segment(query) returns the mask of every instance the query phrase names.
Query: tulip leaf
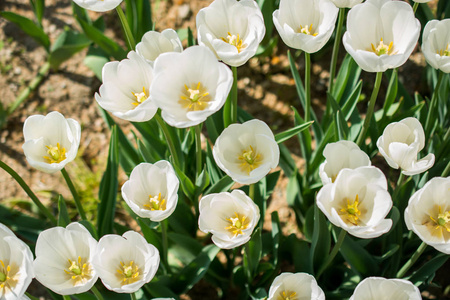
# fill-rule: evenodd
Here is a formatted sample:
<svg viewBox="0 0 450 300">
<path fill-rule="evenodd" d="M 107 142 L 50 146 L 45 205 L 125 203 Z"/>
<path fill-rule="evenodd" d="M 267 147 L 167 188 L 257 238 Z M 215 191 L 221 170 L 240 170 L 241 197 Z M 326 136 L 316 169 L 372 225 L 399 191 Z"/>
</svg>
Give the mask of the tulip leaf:
<svg viewBox="0 0 450 300">
<path fill-rule="evenodd" d="M 75 54 L 90 45 L 91 41 L 84 35 L 71 30 L 66 30 L 61 33 L 53 44 L 50 50 L 49 62 L 50 62 L 52 68 L 56 70 L 63 62 L 67 60 Z"/>
<path fill-rule="evenodd" d="M 247 292 L 252 300 L 262 300 L 267 299 L 267 293 L 264 288 L 261 287 L 256 289 L 255 292 L 252 292 L 250 289 L 249 284 L 246 284 L 246 286 Z"/>
<path fill-rule="evenodd" d="M 195 191 L 195 187 L 191 180 L 185 175 L 183 171 L 181 171 L 179 167 L 177 165 L 173 164 L 174 169 L 180 181 L 181 187 L 184 193 L 190 200 L 194 199 Z"/>
<path fill-rule="evenodd" d="M 356 242 L 347 234 L 341 246 L 340 252 L 344 258 L 349 264 L 355 272 L 364 276 L 373 275 L 371 276 L 378 274 L 379 267 L 374 258 L 368 253 L 366 249 L 361 246 Z"/>
<path fill-rule="evenodd" d="M 162 242 L 160 236 L 161 235 L 156 232 L 156 230 L 152 228 L 148 225 L 146 223 L 142 218 L 138 217 L 137 221 L 146 240 L 149 243 L 156 247 L 161 254 L 162 252 Z"/>
<path fill-rule="evenodd" d="M 205 156 L 206 163 L 206 168 L 210 177 L 211 183 L 211 185 L 213 185 L 219 181 L 223 176 L 223 172 L 219 169 L 215 161 L 212 151 L 211 146 L 207 142 L 206 149 L 206 158 Z"/>
<path fill-rule="evenodd" d="M 149 150 L 158 154 L 161 159 L 166 157 L 167 148 L 167 144 L 164 136 L 163 136 L 155 119 L 154 118 L 146 122 L 132 122 L 133 126 L 141 133 L 144 143 Z M 180 151 L 181 154 L 181 148 Z"/>
<path fill-rule="evenodd" d="M 199 176 L 196 180 L 195 187 L 196 185 L 196 196 L 200 195 L 210 183 L 210 178 L 206 168 L 204 168 Z"/>
<path fill-rule="evenodd" d="M 68 214 L 67 208 L 65 203 L 65 199 L 61 196 L 63 195 L 59 195 L 58 200 L 58 218 L 57 225 L 60 226 L 65 227 L 71 222 L 70 218 Z"/>
<path fill-rule="evenodd" d="M 308 176 L 309 163 L 311 156 L 312 150 L 311 146 L 312 138 L 310 133 L 309 130 L 307 130 L 298 135 L 301 150 L 303 158 L 305 159 L 305 172 L 306 172 L 305 176 Z M 305 123 L 304 119 L 300 116 L 297 110 L 293 107 L 290 107 L 293 109 L 294 113 L 294 122 L 296 126 L 300 125 Z"/>
<path fill-rule="evenodd" d="M 276 211 L 272 212 L 271 217 L 272 230 L 271 232 L 273 248 L 273 262 L 276 267 L 278 264 L 278 260 L 279 256 L 278 254 L 280 239 L 281 234 L 282 236 L 282 232 L 279 218 L 278 213 L 279 212 Z"/>
<path fill-rule="evenodd" d="M 349 54 L 347 54 L 344 59 L 337 75 L 334 87 L 332 94 L 337 103 L 341 103 L 342 99 L 346 98 L 343 94 L 350 93 L 354 88 L 354 87 L 359 80 L 361 69 Z"/>
<path fill-rule="evenodd" d="M 138 139 L 138 149 L 140 154 L 144 160 L 144 161 L 148 163 L 152 163 L 152 164 L 162 159 L 154 149 L 150 147 L 147 147 L 144 142 L 140 139 Z"/>
<path fill-rule="evenodd" d="M 152 297 L 160 297 L 160 298 L 164 297 L 168 298 L 168 297 L 172 298 L 177 299 L 177 295 L 170 290 L 167 286 L 162 283 L 161 284 L 161 280 L 152 280 L 151 282 L 144 285 L 144 289 L 150 293 Z M 159 275 L 157 279 L 160 279 L 161 275 L 160 277 Z"/>
<path fill-rule="evenodd" d="M 325 216 L 323 214 L 315 204 L 314 206 L 314 225 L 311 243 L 311 247 L 310 258 L 314 266 L 314 270 L 318 270 L 321 266 L 325 259 L 328 255 L 331 244 L 331 238 Z"/>
<path fill-rule="evenodd" d="M 342 112 L 339 105 L 333 97 L 332 95 L 328 95 L 328 100 L 332 108 L 334 115 L 334 119 L 336 134 L 336 138 L 339 140 L 345 140 L 347 139 L 348 131 L 348 127 L 345 120 L 344 120 Z"/>
<path fill-rule="evenodd" d="M 416 271 L 412 274 L 408 281 L 410 281 L 417 286 L 421 285 L 422 283 L 427 281 L 430 277 L 434 276 L 435 272 L 442 266 L 446 263 L 445 262 L 449 259 L 449 256 L 445 254 L 441 253 L 440 253 L 427 262 Z"/>
<path fill-rule="evenodd" d="M 245 244 L 243 259 L 244 271 L 248 283 L 251 283 L 253 279 L 256 274 L 257 269 L 261 259 L 262 252 L 262 248 L 261 231 L 258 227 L 254 232 L 251 239 Z"/>
<path fill-rule="evenodd" d="M 344 117 L 345 121 L 348 121 L 355 110 L 357 104 L 361 94 L 362 88 L 362 80 L 360 80 L 356 86 L 343 105 L 341 106 L 341 110 Z"/>
<path fill-rule="evenodd" d="M 93 45 L 92 44 L 89 48 L 88 52 L 84 60 L 84 64 L 90 68 L 94 73 L 99 80 L 102 80 L 102 74 L 103 66 L 108 62 L 109 62 L 108 54 L 106 52 L 99 48 Z"/>
<path fill-rule="evenodd" d="M 38 24 L 42 24 L 42 19 L 44 14 L 45 6 L 45 0 L 30 0 L 30 3 L 32 7 L 38 22 L 40 23 Z"/>
<path fill-rule="evenodd" d="M 396 98 L 398 89 L 398 76 L 397 69 L 394 69 L 391 73 L 391 74 L 385 100 L 383 107 L 383 116 L 386 116 L 386 114 L 389 109 L 394 102 Z"/>
<path fill-rule="evenodd" d="M 275 135 L 275 140 L 278 144 L 283 142 L 289 139 L 295 135 L 310 127 L 313 122 L 314 124 L 314 121 L 310 121 L 310 122 L 305 123 L 294 127 L 285 131 L 282 132 Z"/>
<path fill-rule="evenodd" d="M 185 199 L 183 199 L 184 195 L 180 193 L 178 203 L 176 208 L 172 215 L 169 218 L 169 224 L 171 229 L 175 232 L 188 235 L 195 235 L 196 231 L 198 228 L 198 220 L 194 215 L 192 211 L 191 206 L 186 203 Z"/>
<path fill-rule="evenodd" d="M 202 249 L 202 245 L 196 240 L 188 235 L 173 232 L 169 232 L 168 236 L 171 242 L 169 250 L 171 262 L 170 265 L 173 266 L 182 266 L 187 265 L 200 253 Z M 172 262 L 172 258 L 179 261 L 175 263 Z"/>
<path fill-rule="evenodd" d="M 325 147 L 333 137 L 335 132 L 335 128 L 334 130 L 335 124 L 331 123 L 329 127 L 328 127 L 324 137 L 320 143 L 318 144 L 312 157 L 312 160 L 310 164 L 310 169 L 312 170 L 316 170 L 320 166 L 319 165 L 323 160 L 323 151 Z"/>
<path fill-rule="evenodd" d="M 292 176 L 293 173 L 298 171 L 297 168 L 295 161 L 293 159 L 289 150 L 285 145 L 281 144 L 279 144 L 280 154 L 280 158 L 279 165 L 282 169 L 286 175 L 288 177 Z"/>
<path fill-rule="evenodd" d="M 234 183 L 234 182 L 230 177 L 226 175 L 227 176 L 222 177 L 219 181 L 214 184 L 209 188 L 208 188 L 204 194 L 205 195 L 211 194 L 214 193 L 218 193 L 228 191 Z"/>
<path fill-rule="evenodd" d="M 152 15 L 150 1 L 144 0 L 126 0 L 126 14 L 127 20 L 132 31 L 134 38 L 135 36 L 136 41 L 140 41 L 142 37 L 145 33 L 153 28 Z"/>
</svg>

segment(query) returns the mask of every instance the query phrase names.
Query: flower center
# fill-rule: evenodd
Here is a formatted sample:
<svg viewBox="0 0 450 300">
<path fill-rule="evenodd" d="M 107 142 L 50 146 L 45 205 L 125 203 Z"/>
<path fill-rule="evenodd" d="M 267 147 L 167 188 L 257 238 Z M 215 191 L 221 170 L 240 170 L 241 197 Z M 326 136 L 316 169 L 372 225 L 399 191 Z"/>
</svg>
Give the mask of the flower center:
<svg viewBox="0 0 450 300">
<path fill-rule="evenodd" d="M 121 285 L 124 285 L 131 284 L 139 280 L 139 275 L 140 277 L 139 271 L 139 267 L 133 263 L 135 262 L 130 260 L 129 264 L 125 264 L 121 262 L 120 261 L 121 269 L 117 269 L 118 276 L 121 281 Z"/>
<path fill-rule="evenodd" d="M 316 36 L 319 34 L 316 32 L 314 32 L 313 28 L 313 24 L 309 25 L 311 26 L 305 25 L 304 28 L 301 24 L 300 27 L 300 29 L 298 29 L 298 33 L 300 33 L 308 35 Z"/>
<path fill-rule="evenodd" d="M 235 35 L 232 35 L 229 31 L 228 34 L 226 38 L 221 38 L 223 41 L 227 43 L 236 47 L 239 54 L 242 50 L 243 49 L 247 47 L 247 46 L 248 45 L 244 44 L 242 39 L 240 39 L 240 35 L 239 34 Z"/>
<path fill-rule="evenodd" d="M 147 98 L 148 100 L 149 95 L 148 90 L 147 92 L 144 86 L 142 92 L 132 92 L 133 96 L 135 97 L 136 101 L 132 103 L 132 105 L 137 106 L 144 102 Z"/>
<path fill-rule="evenodd" d="M 230 232 L 230 233 L 234 234 L 234 238 L 235 237 L 240 234 L 243 234 L 243 230 L 247 228 L 249 224 L 249 223 L 246 216 L 235 212 L 235 218 L 231 217 L 226 219 L 230 224 L 231 225 L 224 228 Z"/>
<path fill-rule="evenodd" d="M 158 196 L 155 196 L 149 195 L 149 204 L 144 204 L 143 206 L 149 210 L 153 211 L 156 210 L 160 210 L 164 211 L 166 208 L 166 199 L 165 199 L 161 197 L 161 193 L 159 193 Z"/>
<path fill-rule="evenodd" d="M 69 265 L 68 270 L 64 269 L 65 273 L 71 276 L 72 280 L 72 282 L 74 286 L 83 285 L 92 278 L 92 274 L 93 270 L 91 264 L 87 262 L 79 256 L 77 260 L 73 260 L 68 259 Z"/>
<path fill-rule="evenodd" d="M 11 266 L 6 264 L 6 267 L 4 263 L 1 259 L 0 262 L 1 265 L 0 270 L 0 291 L 4 290 L 5 289 L 10 289 L 10 290 L 16 285 L 17 281 L 13 278 L 12 277 Z M 7 292 L 5 291 L 2 293 L 4 294 Z"/>
<path fill-rule="evenodd" d="M 446 48 L 441 50 L 438 50 L 437 53 L 438 54 L 441 56 L 450 56 L 449 44 L 447 44 Z"/>
<path fill-rule="evenodd" d="M 205 87 L 199 81 L 197 85 L 192 84 L 190 89 L 187 85 L 184 85 L 184 89 L 182 91 L 182 95 L 180 96 L 181 100 L 177 101 L 181 106 L 189 111 L 200 111 L 205 109 L 208 105 L 211 100 L 211 98 Z"/>
<path fill-rule="evenodd" d="M 288 291 L 283 291 L 279 296 L 277 300 L 293 300 L 297 299 L 296 294 L 296 292 Z"/>
<path fill-rule="evenodd" d="M 63 147 L 62 149 L 59 142 L 56 146 L 48 145 L 50 146 L 45 146 L 47 149 L 47 154 L 50 156 L 44 156 L 43 158 L 50 164 L 55 163 L 59 163 L 64 160 L 66 159 L 66 149 Z"/>
<path fill-rule="evenodd" d="M 254 150 L 252 146 L 250 145 L 248 149 L 242 151 L 242 153 L 238 158 L 240 162 L 240 169 L 244 172 L 245 172 L 249 175 L 251 171 L 259 167 L 262 163 L 263 158 L 262 154 L 261 154 Z"/>
<path fill-rule="evenodd" d="M 340 210 L 343 221 L 347 221 L 355 226 L 358 225 L 359 219 L 360 214 L 361 216 L 361 212 L 358 208 L 359 202 L 359 197 L 360 196 L 356 195 L 355 200 L 352 204 L 349 199 L 345 199 L 347 200 L 347 207 L 345 207 Z"/>
<path fill-rule="evenodd" d="M 388 45 L 384 44 L 383 39 L 384 38 L 381 38 L 379 43 L 375 48 L 375 44 L 371 44 L 371 49 L 375 54 L 379 56 L 387 54 L 388 55 L 392 55 L 397 53 L 397 51 L 394 52 L 394 48 L 392 40 Z"/>
<path fill-rule="evenodd" d="M 444 229 L 448 232 L 450 232 L 450 211 L 444 212 L 442 214 L 442 207 L 440 206 L 438 206 L 438 210 L 439 212 L 437 216 L 437 218 L 433 218 L 431 215 L 430 218 L 436 225 L 435 230 L 440 230 Z"/>
</svg>

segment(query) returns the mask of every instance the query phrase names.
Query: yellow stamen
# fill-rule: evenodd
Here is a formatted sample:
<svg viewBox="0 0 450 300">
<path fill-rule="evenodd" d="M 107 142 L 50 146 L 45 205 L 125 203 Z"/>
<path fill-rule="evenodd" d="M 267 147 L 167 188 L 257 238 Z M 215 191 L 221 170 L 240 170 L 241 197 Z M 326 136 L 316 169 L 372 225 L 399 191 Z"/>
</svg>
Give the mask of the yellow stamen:
<svg viewBox="0 0 450 300">
<path fill-rule="evenodd" d="M 449 44 L 447 44 L 446 48 L 441 50 L 438 50 L 437 53 L 438 54 L 441 56 L 450 56 Z"/>
<path fill-rule="evenodd" d="M 237 158 L 240 162 L 240 169 L 244 172 L 245 172 L 249 175 L 251 171 L 252 171 L 257 168 L 262 164 L 263 158 L 262 154 L 261 154 L 254 150 L 254 148 L 250 145 L 248 149 L 242 151 L 242 154 Z"/>
<path fill-rule="evenodd" d="M 182 95 L 179 97 L 182 99 L 177 102 L 182 105 L 183 108 L 189 111 L 199 111 L 203 110 L 208 107 L 211 98 L 205 87 L 199 81 L 196 85 L 192 84 L 190 89 L 187 85 L 184 85 L 184 89 L 182 91 Z"/>
<path fill-rule="evenodd" d="M 141 92 L 136 93 L 132 92 L 132 94 L 136 99 L 136 101 L 132 103 L 132 105 L 137 106 L 144 102 L 149 96 L 148 90 L 145 89 L 145 87 L 143 87 L 143 91 Z"/>
<path fill-rule="evenodd" d="M 298 33 L 302 33 L 308 35 L 316 36 L 319 34 L 316 32 L 314 32 L 313 28 L 313 24 L 309 25 L 311 26 L 305 25 L 304 28 L 301 24 L 300 26 L 300 30 L 299 28 Z"/>
<path fill-rule="evenodd" d="M 64 269 L 64 272 L 71 277 L 73 286 L 83 285 L 91 279 L 93 271 L 92 267 L 90 263 L 88 263 L 86 259 L 81 258 L 79 255 L 77 260 L 73 260 L 69 259 L 68 260 L 69 265 L 68 270 Z"/>
<path fill-rule="evenodd" d="M 232 217 L 225 219 L 230 222 L 230 226 L 225 227 L 225 229 L 229 231 L 230 233 L 234 234 L 234 238 L 235 237 L 240 234 L 243 234 L 243 230 L 247 228 L 249 224 L 249 221 L 248 221 L 246 216 L 235 212 L 235 218 Z"/>
<path fill-rule="evenodd" d="M 45 146 L 47 149 L 47 154 L 50 156 L 44 156 L 43 158 L 50 164 L 55 163 L 59 163 L 64 160 L 66 159 L 66 149 L 63 147 L 62 149 L 59 142 L 56 146 L 48 145 L 50 146 Z"/>
<path fill-rule="evenodd" d="M 235 35 L 232 35 L 229 31 L 228 34 L 226 38 L 221 38 L 223 41 L 227 43 L 236 47 L 239 54 L 242 50 L 243 49 L 247 47 L 247 46 L 248 45 L 244 44 L 242 39 L 240 39 L 240 35 L 239 34 Z"/>
<path fill-rule="evenodd" d="M 430 216 L 430 219 L 434 222 L 436 226 L 434 228 L 435 230 L 439 230 L 442 234 L 442 230 L 447 230 L 445 231 L 450 232 L 450 211 L 442 212 L 442 207 L 440 206 L 438 206 L 438 213 L 437 218 Z"/>
<path fill-rule="evenodd" d="M 371 50 L 369 50 L 375 53 L 375 54 L 379 56 L 387 54 L 388 55 L 392 55 L 397 53 L 397 51 L 394 51 L 394 47 L 393 42 L 392 40 L 388 45 L 384 44 L 383 39 L 383 38 L 380 39 L 380 43 L 375 47 L 376 46 L 373 44 L 371 44 Z"/>
<path fill-rule="evenodd" d="M 278 300 L 293 300 L 297 299 L 296 294 L 297 296 L 296 292 L 290 291 L 283 291 L 279 296 L 277 299 Z"/>
<path fill-rule="evenodd" d="M 134 261 L 130 261 L 127 265 L 122 262 L 120 262 L 121 268 L 116 270 L 118 274 L 115 275 L 120 279 L 121 283 L 121 285 L 126 285 L 131 284 L 139 280 L 140 278 L 139 268 L 138 266 L 134 264 Z"/>
<path fill-rule="evenodd" d="M 142 206 L 152 211 L 157 210 L 159 210 L 164 211 L 166 208 L 166 199 L 165 199 L 161 197 L 161 193 L 159 193 L 158 196 L 155 196 L 149 195 L 149 204 L 145 204 Z"/>
<path fill-rule="evenodd" d="M 356 195 L 355 201 L 351 204 L 349 199 L 345 199 L 347 200 L 347 207 L 341 209 L 340 212 L 343 213 L 339 215 L 341 215 L 343 220 L 348 222 L 354 225 L 358 225 L 359 219 L 360 214 L 361 216 L 361 212 L 358 208 L 359 202 L 359 197 L 360 196 Z"/>
</svg>

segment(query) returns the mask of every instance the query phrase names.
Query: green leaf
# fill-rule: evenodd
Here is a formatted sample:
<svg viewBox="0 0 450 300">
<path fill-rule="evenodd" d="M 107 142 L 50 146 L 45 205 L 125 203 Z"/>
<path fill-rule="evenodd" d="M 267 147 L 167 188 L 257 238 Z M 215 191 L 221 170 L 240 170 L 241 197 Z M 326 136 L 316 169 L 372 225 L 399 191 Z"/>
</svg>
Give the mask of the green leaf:
<svg viewBox="0 0 450 300">
<path fill-rule="evenodd" d="M 91 44 L 91 41 L 84 35 L 71 30 L 66 30 L 61 33 L 57 39 L 53 44 L 50 51 L 49 61 L 53 69 L 57 70 L 62 63 L 67 60 L 75 54 Z"/>
<path fill-rule="evenodd" d="M 273 262 L 275 266 L 278 265 L 278 252 L 280 241 L 280 237 L 282 234 L 280 222 L 279 218 L 278 213 L 277 211 L 273 211 L 271 215 L 272 230 L 271 235 L 272 235 L 273 251 Z"/>
<path fill-rule="evenodd" d="M 355 109 L 361 94 L 362 86 L 362 80 L 360 80 L 358 84 L 356 86 L 353 91 L 342 106 L 341 109 L 343 115 L 346 121 L 348 121 Z"/>
<path fill-rule="evenodd" d="M 182 197 L 185 195 L 180 195 L 178 203 L 176 208 L 172 215 L 168 218 L 170 228 L 175 232 L 187 235 L 195 235 L 198 228 L 198 219 L 194 215 L 192 211 L 192 206 L 187 204 Z"/>
<path fill-rule="evenodd" d="M 344 258 L 356 272 L 364 276 L 372 276 L 377 274 L 379 269 L 378 265 L 373 257 L 362 247 L 356 242 L 348 235 L 346 235 L 345 239 L 342 245 L 341 244 L 340 252 Z"/>
<path fill-rule="evenodd" d="M 206 168 L 205 167 L 199 176 L 196 180 L 196 185 L 195 183 L 196 189 L 196 195 L 200 195 L 210 183 L 210 178 L 208 173 L 206 170 Z"/>
<path fill-rule="evenodd" d="M 42 24 L 42 19 L 44 14 L 45 6 L 45 0 L 30 0 L 30 3 L 32 7 L 36 17 L 39 24 Z M 42 25 L 41 26 L 42 28 Z"/>
<path fill-rule="evenodd" d="M 185 175 L 183 171 L 182 171 L 174 164 L 173 166 L 178 177 L 180 181 L 181 187 L 185 195 L 191 200 L 194 198 L 195 192 L 195 187 L 191 180 Z"/>
<path fill-rule="evenodd" d="M 138 139 L 138 150 L 144 161 L 148 163 L 152 163 L 152 164 L 162 159 L 152 148 L 148 148 L 143 142 L 141 139 Z"/>
<path fill-rule="evenodd" d="M 189 235 L 172 232 L 168 234 L 171 243 L 169 251 L 171 259 L 177 259 L 176 264 L 171 261 L 171 265 L 183 266 L 188 264 L 200 253 L 202 249 L 202 245 L 195 239 L 189 236 Z"/>
<path fill-rule="evenodd" d="M 209 188 L 208 187 L 207 191 L 203 194 L 206 195 L 214 193 L 218 193 L 226 191 L 228 191 L 234 183 L 234 181 L 229 176 L 225 176 L 222 178 L 217 182 Z"/>
<path fill-rule="evenodd" d="M 189 26 L 187 29 L 188 38 L 187 36 L 188 46 L 189 47 L 194 46 L 195 44 L 195 39 L 193 35 L 192 31 Z"/>
<path fill-rule="evenodd" d="M 156 247 L 161 254 L 162 252 L 162 243 L 161 239 L 160 234 L 157 233 L 156 230 L 147 225 L 147 224 L 142 218 L 138 217 L 137 221 L 146 240 L 149 243 Z"/>
<path fill-rule="evenodd" d="M 4 12 L 0 12 L 0 15 L 6 19 L 14 23 L 18 26 L 28 35 L 35 39 L 38 43 L 44 47 L 48 53 L 50 49 L 50 42 L 49 38 L 42 29 L 31 20 L 27 18 L 17 14 L 10 12 L 2 11 Z"/>
<path fill-rule="evenodd" d="M 321 213 L 317 205 L 314 205 L 314 227 L 312 239 L 311 243 L 311 247 L 310 258 L 313 264 L 315 270 L 319 270 L 326 257 L 328 256 L 331 244 L 331 238 L 325 216 Z"/>
<path fill-rule="evenodd" d="M 102 80 L 102 74 L 103 66 L 108 62 L 109 62 L 108 54 L 106 52 L 99 48 L 93 45 L 92 44 L 89 48 L 88 52 L 84 60 L 84 64 L 90 68 L 94 73 L 99 80 Z"/>
<path fill-rule="evenodd" d="M 427 281 L 430 277 L 434 276 L 435 272 L 442 266 L 446 263 L 445 262 L 449 259 L 449 256 L 442 253 L 440 253 L 427 262 L 416 271 L 415 271 L 409 279 L 409 281 L 410 281 L 417 286 L 421 285 L 423 282 Z"/>
<path fill-rule="evenodd" d="M 346 91 L 351 91 L 360 77 L 361 69 L 349 54 L 347 54 L 343 61 L 339 70 L 334 87 L 332 94 L 337 103 L 341 103 L 341 101 Z"/>
<path fill-rule="evenodd" d="M 396 98 L 398 89 L 398 76 L 397 69 L 394 69 L 392 72 L 389 83 L 384 104 L 383 107 L 383 115 L 387 115 L 386 114 L 389 110 L 391 106 L 394 102 Z"/>
<path fill-rule="evenodd" d="M 243 259 L 244 271 L 246 275 L 248 283 L 251 283 L 253 279 L 256 274 L 257 269 L 261 259 L 262 251 L 261 231 L 258 227 L 254 232 L 251 239 L 245 245 Z"/>
<path fill-rule="evenodd" d="M 68 214 L 67 208 L 65 203 L 65 199 L 61 196 L 63 195 L 59 195 L 58 200 L 58 209 L 59 213 L 58 214 L 58 218 L 57 225 L 60 226 L 65 227 L 71 222 L 70 218 Z"/>
<path fill-rule="evenodd" d="M 305 123 L 294 127 L 285 131 L 282 132 L 275 135 L 275 139 L 278 144 L 283 142 L 289 139 L 295 135 L 310 127 L 313 122 L 314 124 L 314 121 L 310 121 L 310 122 Z"/>
</svg>

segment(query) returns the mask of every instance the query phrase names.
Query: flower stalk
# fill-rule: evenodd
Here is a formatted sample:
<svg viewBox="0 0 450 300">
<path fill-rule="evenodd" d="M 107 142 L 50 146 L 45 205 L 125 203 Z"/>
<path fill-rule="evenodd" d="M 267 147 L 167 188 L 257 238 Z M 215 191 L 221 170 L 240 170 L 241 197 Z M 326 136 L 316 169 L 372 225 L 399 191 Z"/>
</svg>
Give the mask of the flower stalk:
<svg viewBox="0 0 450 300">
<path fill-rule="evenodd" d="M 104 299 L 102 295 L 99 291 L 95 286 L 92 286 L 91 291 L 95 296 L 96 296 L 97 300 L 102 300 Z"/>
<path fill-rule="evenodd" d="M 233 82 L 231 90 L 229 100 L 228 98 L 224 106 L 224 126 L 225 128 L 229 126 L 230 124 L 237 123 L 237 67 L 231 67 L 233 75 Z"/>
<path fill-rule="evenodd" d="M 64 168 L 60 170 L 69 188 L 74 199 L 75 204 L 78 212 L 79 213 L 82 220 L 87 220 L 87 218 L 84 210 L 82 205 L 77 191 L 70 177 L 65 168 Z"/>
<path fill-rule="evenodd" d="M 126 17 L 120 5 L 119 4 L 116 8 L 117 13 L 120 19 L 124 32 L 129 50 L 134 50 L 136 46 L 136 44 L 132 33 L 128 23 L 126 19 Z"/>
<path fill-rule="evenodd" d="M 438 97 L 437 95 L 444 77 L 444 72 L 440 71 L 439 70 L 439 75 L 437 83 L 433 93 L 431 101 L 426 120 L 425 127 L 425 131 L 428 137 L 431 131 L 431 126 L 433 122 L 431 122 L 435 119 L 431 117 L 436 110 L 437 106 Z"/>
<path fill-rule="evenodd" d="M 339 11 L 338 20 L 338 24 L 335 37 L 332 55 L 332 57 L 330 69 L 330 75 L 328 89 L 328 93 L 331 94 L 333 90 L 334 84 L 334 79 L 336 74 L 337 62 L 338 55 L 339 51 L 339 46 L 341 41 L 343 24 L 345 17 L 345 8 L 340 8 Z"/>
<path fill-rule="evenodd" d="M 417 10 L 419 5 L 419 2 L 415 2 L 413 6 L 413 10 L 415 14 Z"/>
<path fill-rule="evenodd" d="M 424 242 L 422 242 L 421 245 L 420 245 L 412 256 L 398 272 L 396 275 L 397 278 L 402 278 L 411 267 L 414 264 L 424 251 L 427 246 L 428 245 Z"/>
<path fill-rule="evenodd" d="M 311 89 L 310 85 L 311 67 L 310 53 L 305 52 L 305 90 L 306 98 L 305 111 L 305 115 L 304 119 L 306 123 L 310 120 L 311 100 Z"/>
<path fill-rule="evenodd" d="M 180 161 L 178 155 L 178 153 L 173 140 L 172 139 L 166 124 L 158 113 L 157 112 L 154 116 L 161 130 L 162 130 L 168 144 L 169 150 L 172 156 L 175 165 L 179 168 L 181 168 Z"/>
<path fill-rule="evenodd" d="M 200 175 L 202 171 L 202 156 L 201 137 L 201 131 L 202 123 L 196 126 L 195 127 L 195 133 L 196 153 L 196 177 L 197 179 Z"/>
<path fill-rule="evenodd" d="M 320 268 L 316 275 L 316 278 L 319 279 L 321 275 L 325 270 L 328 266 L 333 260 L 337 254 L 345 238 L 347 232 L 343 229 L 342 228 L 339 235 L 335 245 L 332 251 Z"/>
<path fill-rule="evenodd" d="M 166 270 L 166 272 L 171 273 L 170 264 L 169 266 L 168 257 L 168 237 L 167 233 L 168 227 L 168 220 L 166 219 L 160 222 L 161 229 L 163 253 L 162 254 L 162 261 Z"/>
</svg>

